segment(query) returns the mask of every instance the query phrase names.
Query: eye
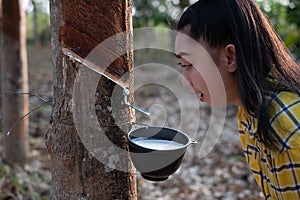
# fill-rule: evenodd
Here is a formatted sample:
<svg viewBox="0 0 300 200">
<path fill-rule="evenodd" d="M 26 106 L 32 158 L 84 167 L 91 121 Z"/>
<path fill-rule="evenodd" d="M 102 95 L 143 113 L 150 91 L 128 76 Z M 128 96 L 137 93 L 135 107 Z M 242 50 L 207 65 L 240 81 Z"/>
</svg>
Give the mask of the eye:
<svg viewBox="0 0 300 200">
<path fill-rule="evenodd" d="M 181 68 L 186 70 L 191 68 L 193 65 L 191 64 L 184 64 L 179 62 L 178 64 Z"/>
</svg>

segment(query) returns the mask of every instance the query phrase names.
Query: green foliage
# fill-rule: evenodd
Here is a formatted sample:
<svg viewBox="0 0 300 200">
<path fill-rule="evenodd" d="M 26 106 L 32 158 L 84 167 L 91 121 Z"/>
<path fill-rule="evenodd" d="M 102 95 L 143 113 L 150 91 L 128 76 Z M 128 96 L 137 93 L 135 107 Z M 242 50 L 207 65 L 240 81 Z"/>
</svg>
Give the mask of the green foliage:
<svg viewBox="0 0 300 200">
<path fill-rule="evenodd" d="M 300 59 L 300 0 L 290 0 L 289 2 L 281 0 L 256 0 L 259 5 L 266 14 L 285 43 L 297 59 Z M 189 4 L 189 0 L 154 0 L 150 1 L 146 0 L 133 0 L 133 20 L 134 28 L 149 26 L 158 26 L 167 27 L 180 16 L 182 12 Z M 41 43 L 45 44 L 50 41 L 50 23 L 49 14 L 45 12 L 43 8 L 48 1 L 37 1 L 38 27 L 38 31 Z M 33 43 L 34 40 L 33 35 L 33 12 L 27 12 L 27 40 L 29 45 Z"/>
<path fill-rule="evenodd" d="M 40 1 L 36 3 L 37 7 L 37 23 L 39 40 L 42 45 L 44 45 L 50 42 L 50 17 L 48 13 L 42 8 L 45 7 L 46 2 L 47 4 L 49 3 L 44 1 Z M 33 11 L 29 11 L 31 12 L 27 12 L 26 17 L 26 25 L 27 43 L 28 45 L 32 45 L 34 42 L 34 36 L 33 29 L 34 23 L 33 18 L 34 20 L 33 14 L 34 16 Z"/>
<path fill-rule="evenodd" d="M 300 27 L 300 0 L 291 0 L 288 8 L 287 9 L 287 21 L 291 22 L 296 24 L 299 29 Z"/>
<path fill-rule="evenodd" d="M 294 0 L 290 2 L 290 5 L 291 6 L 287 7 L 287 22 L 292 25 L 290 26 L 292 27 L 290 33 L 291 36 L 286 37 L 286 41 L 290 47 L 296 58 L 298 58 L 299 61 L 300 59 L 300 0 Z"/>
<path fill-rule="evenodd" d="M 28 166 L 24 169 L 20 167 L 16 166 L 13 167 L 6 164 L 0 159 L 0 199 L 23 199 L 40 200 L 44 200 L 49 199 L 48 196 L 49 193 L 48 190 L 46 192 L 42 182 L 46 180 L 42 176 L 42 171 L 39 172 L 34 170 Z"/>
<path fill-rule="evenodd" d="M 170 16 L 167 11 L 167 9 L 168 9 L 166 0 L 160 0 L 162 1 L 156 0 L 151 1 L 145 0 L 134 0 L 133 3 L 133 23 L 135 28 L 146 26 L 154 26 L 163 25 L 167 24 L 167 19 L 171 17 Z"/>
<path fill-rule="evenodd" d="M 42 44 L 45 44 L 50 41 L 50 20 L 49 15 L 45 13 L 42 13 L 38 15 L 38 31 L 39 39 Z M 27 25 L 26 29 L 27 39 L 27 43 L 30 45 L 32 45 L 34 41 L 33 26 L 33 15 L 32 13 L 28 13 L 27 16 Z"/>
<path fill-rule="evenodd" d="M 134 28 L 136 28 L 148 26 L 159 26 L 166 27 L 172 25 L 173 21 L 179 18 L 181 14 L 184 9 L 185 8 L 190 5 L 190 4 L 189 0 L 154 0 L 150 1 L 146 0 L 133 0 L 133 22 Z"/>
<path fill-rule="evenodd" d="M 256 0 L 259 5 L 268 17 L 276 30 L 287 46 L 292 52 L 296 59 L 300 59 L 300 0 L 292 0 L 288 1 L 280 0 Z M 145 0 L 133 0 L 133 20 L 134 28 L 149 26 L 166 26 L 170 25 L 170 21 L 176 21 L 182 12 L 189 4 L 189 0 L 155 0 L 151 1 Z"/>
<path fill-rule="evenodd" d="M 300 0 L 291 0 L 290 2 L 275 0 L 267 0 L 263 1 L 257 1 L 259 5 L 268 17 L 277 32 L 283 40 L 286 45 L 290 50 L 296 59 L 300 60 Z"/>
</svg>

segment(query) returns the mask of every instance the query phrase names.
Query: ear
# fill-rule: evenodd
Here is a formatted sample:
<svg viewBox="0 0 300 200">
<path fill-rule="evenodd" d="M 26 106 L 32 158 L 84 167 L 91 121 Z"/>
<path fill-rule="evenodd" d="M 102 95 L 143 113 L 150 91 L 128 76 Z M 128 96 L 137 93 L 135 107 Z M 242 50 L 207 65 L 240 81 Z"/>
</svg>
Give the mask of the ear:
<svg viewBox="0 0 300 200">
<path fill-rule="evenodd" d="M 236 53 L 235 46 L 232 44 L 228 44 L 227 46 L 226 44 L 225 51 L 226 60 L 227 68 L 228 72 L 232 73 L 236 71 L 237 69 L 236 57 Z"/>
</svg>

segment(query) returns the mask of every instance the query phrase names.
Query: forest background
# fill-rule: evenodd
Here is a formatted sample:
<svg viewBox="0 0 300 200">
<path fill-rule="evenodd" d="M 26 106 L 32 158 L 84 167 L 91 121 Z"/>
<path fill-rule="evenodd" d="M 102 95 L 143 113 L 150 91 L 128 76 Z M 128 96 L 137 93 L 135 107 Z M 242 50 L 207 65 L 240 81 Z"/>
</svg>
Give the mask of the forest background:
<svg viewBox="0 0 300 200">
<path fill-rule="evenodd" d="M 49 199 L 50 191 L 51 170 L 50 159 L 44 144 L 44 138 L 48 128 L 51 106 L 45 105 L 30 115 L 30 145 L 31 151 L 29 163 L 23 167 L 11 167 L 3 162 L 0 157 L 0 199 L 7 197 L 22 199 Z M 51 99 L 52 95 L 52 69 L 50 31 L 49 2 L 46 0 L 31 0 L 23 2 L 23 5 L 26 11 L 26 28 L 30 92 L 46 99 Z M 300 0 L 257 0 L 258 4 L 266 14 L 283 40 L 294 56 L 299 62 L 300 58 Z M 174 24 L 184 9 L 195 1 L 181 0 L 155 0 L 151 1 L 145 0 L 133 0 L 133 24 L 134 28 L 147 27 L 158 27 L 173 28 Z M 140 199 L 175 199 L 174 194 L 179 199 L 184 199 L 186 193 L 193 193 L 193 190 L 188 191 L 184 189 L 185 185 L 192 184 L 179 179 L 173 179 L 164 184 L 147 183 L 138 177 L 138 190 Z M 225 168 L 230 168 L 227 179 L 231 179 L 240 174 L 250 180 L 251 175 L 249 171 L 237 172 L 233 170 L 237 168 L 241 170 L 245 165 L 242 154 L 235 150 L 225 153 L 226 159 L 219 161 Z M 199 192 L 208 199 L 226 199 L 226 192 L 224 188 L 217 187 L 217 190 L 212 189 L 216 181 L 211 180 L 212 187 L 206 187 L 208 191 L 203 190 Z M 137 93 L 137 102 L 141 104 L 144 102 L 138 98 L 153 98 L 167 98 L 163 91 L 158 92 L 150 89 L 150 91 Z M 135 65 L 151 60 L 164 59 L 159 52 L 152 52 L 146 61 L 144 56 L 135 55 Z M 230 189 L 236 194 L 230 193 L 230 195 L 235 195 L 235 199 L 243 198 L 243 195 L 250 195 L 249 190 L 245 190 L 246 186 L 239 188 L 237 183 Z M 187 163 L 185 167 L 189 168 L 188 172 L 193 173 L 195 161 L 187 159 Z M 40 103 L 34 98 L 30 98 L 30 108 L 35 108 Z M 240 161 L 240 167 L 232 166 L 231 160 Z M 251 186 L 254 191 L 253 196 L 260 195 L 257 187 Z M 222 150 L 220 145 L 213 154 L 221 154 Z M 217 172 L 207 172 L 206 176 L 215 176 Z M 154 38 L 159 38 L 159 35 L 154 34 Z M 210 161 L 203 162 L 209 165 Z M 177 190 L 173 191 L 175 187 Z"/>
</svg>

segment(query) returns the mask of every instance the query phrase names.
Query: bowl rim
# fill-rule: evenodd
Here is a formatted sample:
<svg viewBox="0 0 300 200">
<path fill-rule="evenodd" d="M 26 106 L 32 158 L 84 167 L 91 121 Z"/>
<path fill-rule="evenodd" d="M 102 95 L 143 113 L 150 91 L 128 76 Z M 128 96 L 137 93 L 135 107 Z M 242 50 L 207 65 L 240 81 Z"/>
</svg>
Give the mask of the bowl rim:
<svg viewBox="0 0 300 200">
<path fill-rule="evenodd" d="M 144 127 L 139 127 L 132 130 L 127 133 L 127 138 L 129 142 L 133 143 L 139 147 L 149 150 L 154 151 L 170 151 L 174 150 L 185 149 L 191 144 L 196 144 L 197 142 L 196 140 L 192 139 L 186 134 L 181 131 L 178 130 L 173 128 L 162 126 L 146 126 Z M 153 128 L 168 129 L 176 132 L 181 134 L 188 139 L 188 140 L 187 144 L 182 144 L 183 146 L 177 148 L 171 149 L 159 149 L 147 148 L 142 146 L 138 144 L 133 141 L 132 142 L 132 138 L 130 138 L 130 134 L 135 131 L 141 129 L 147 129 L 149 128 Z M 171 141 L 173 140 L 169 140 L 167 141 Z"/>
</svg>

